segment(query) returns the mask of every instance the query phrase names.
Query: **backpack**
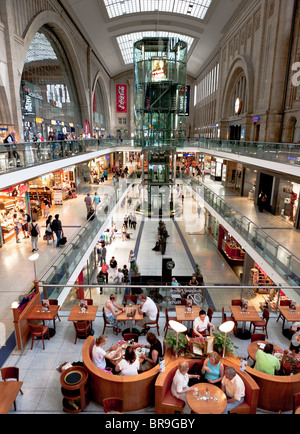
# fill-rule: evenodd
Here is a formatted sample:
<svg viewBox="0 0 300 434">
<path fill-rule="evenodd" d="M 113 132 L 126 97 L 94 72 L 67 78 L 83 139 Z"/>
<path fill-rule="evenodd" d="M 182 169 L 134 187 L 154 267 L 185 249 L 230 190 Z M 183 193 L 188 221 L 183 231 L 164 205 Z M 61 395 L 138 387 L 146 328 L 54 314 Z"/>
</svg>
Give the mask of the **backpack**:
<svg viewBox="0 0 300 434">
<path fill-rule="evenodd" d="M 38 234 L 37 228 L 36 230 L 37 224 L 35 227 L 32 223 L 31 236 L 35 237 L 39 235 Z"/>
<path fill-rule="evenodd" d="M 25 213 L 27 222 L 28 224 L 31 220 L 31 219 L 30 215 L 26 213 L 26 215 Z"/>
</svg>

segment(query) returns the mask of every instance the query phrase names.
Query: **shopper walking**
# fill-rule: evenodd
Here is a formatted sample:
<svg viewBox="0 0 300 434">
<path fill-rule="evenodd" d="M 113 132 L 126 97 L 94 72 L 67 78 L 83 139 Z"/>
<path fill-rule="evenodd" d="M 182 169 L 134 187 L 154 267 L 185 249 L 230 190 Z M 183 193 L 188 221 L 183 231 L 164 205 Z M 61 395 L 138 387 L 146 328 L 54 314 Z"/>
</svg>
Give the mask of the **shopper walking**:
<svg viewBox="0 0 300 434">
<path fill-rule="evenodd" d="M 18 217 L 18 215 L 16 212 L 13 216 L 14 226 L 15 235 L 16 239 L 16 243 L 20 243 L 21 241 L 19 239 L 19 233 L 22 226 L 22 225 Z"/>
<path fill-rule="evenodd" d="M 47 245 L 51 245 L 50 240 L 52 240 L 54 244 L 54 239 L 52 227 L 52 215 L 49 215 L 48 219 L 46 221 L 46 232 L 45 232 L 47 239 Z"/>
<path fill-rule="evenodd" d="M 38 251 L 38 238 L 41 237 L 40 227 L 36 221 L 37 220 L 33 220 L 32 223 L 29 224 L 29 231 L 31 235 L 32 251 L 32 252 L 37 251 Z"/>
<path fill-rule="evenodd" d="M 90 193 L 87 193 L 87 195 L 84 200 L 84 201 L 86 205 L 87 215 L 89 214 L 92 209 L 92 200 L 90 196 Z"/>
<path fill-rule="evenodd" d="M 97 192 L 95 192 L 94 199 L 93 198 L 93 203 L 95 211 L 96 211 L 98 205 L 100 204 L 101 200 Z"/>
<path fill-rule="evenodd" d="M 130 270 L 132 270 L 133 263 L 134 265 L 136 262 L 136 260 L 135 255 L 133 250 L 130 250 L 128 262 L 130 263 Z"/>
<path fill-rule="evenodd" d="M 52 223 L 52 229 L 53 231 L 56 235 L 57 239 L 56 248 L 59 248 L 59 244 L 61 237 L 63 233 L 62 224 L 60 220 L 59 219 L 59 215 L 57 214 L 56 213 L 55 218 Z"/>
</svg>

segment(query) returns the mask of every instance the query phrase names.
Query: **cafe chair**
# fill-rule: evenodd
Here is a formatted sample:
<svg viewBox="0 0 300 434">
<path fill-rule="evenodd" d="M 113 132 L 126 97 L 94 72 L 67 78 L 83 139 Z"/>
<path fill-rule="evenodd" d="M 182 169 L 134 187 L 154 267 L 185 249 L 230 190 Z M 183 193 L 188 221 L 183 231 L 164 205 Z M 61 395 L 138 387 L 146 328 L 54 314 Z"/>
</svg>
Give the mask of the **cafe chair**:
<svg viewBox="0 0 300 434">
<path fill-rule="evenodd" d="M 2 380 L 5 381 L 11 379 L 15 379 L 13 380 L 19 381 L 19 368 L 17 367 L 7 367 L 5 368 L 1 368 L 1 372 Z M 16 405 L 16 399 L 14 402 L 14 407 L 15 411 L 17 410 Z M 23 396 L 23 392 L 20 388 L 20 392 Z"/>
<path fill-rule="evenodd" d="M 93 305 L 93 299 L 84 299 L 85 302 L 87 302 L 87 305 Z"/>
<path fill-rule="evenodd" d="M 294 415 L 296 411 L 300 406 L 300 393 L 297 393 L 293 395 L 293 413 Z"/>
<path fill-rule="evenodd" d="M 114 326 L 108 322 L 105 314 L 104 308 L 102 308 L 103 316 L 104 326 L 102 334 L 104 334 L 106 327 L 109 328 L 115 329 L 114 328 L 116 327 Z"/>
<path fill-rule="evenodd" d="M 103 399 L 103 405 L 105 414 L 106 413 L 114 413 L 114 412 L 118 413 L 122 413 L 123 409 L 123 400 L 118 398 L 112 397 L 113 398 L 109 398 Z"/>
<path fill-rule="evenodd" d="M 46 335 L 49 340 L 50 340 L 50 338 L 49 327 L 42 324 L 40 325 L 28 324 L 28 326 L 29 326 L 32 338 L 31 351 L 32 349 L 34 340 L 38 340 L 42 339 L 43 345 L 43 349 L 45 349 L 44 338 Z"/>
<path fill-rule="evenodd" d="M 49 305 L 53 305 L 57 306 L 58 304 L 58 300 L 56 299 L 49 299 Z M 61 320 L 58 313 L 57 313 L 53 320 L 53 323 L 57 318 L 60 322 Z"/>
<path fill-rule="evenodd" d="M 125 333 L 123 336 L 124 341 L 135 340 L 133 341 L 138 342 L 139 335 L 135 333 Z"/>
<path fill-rule="evenodd" d="M 156 320 L 152 322 L 146 323 L 144 326 L 145 329 L 150 328 L 157 328 L 158 337 L 159 335 L 160 337 L 159 328 L 159 321 L 160 309 L 161 308 L 157 307 L 157 313 Z"/>
<path fill-rule="evenodd" d="M 264 334 L 252 334 L 251 337 L 251 342 L 260 341 L 265 341 L 266 339 L 266 335 Z"/>
<path fill-rule="evenodd" d="M 242 306 L 242 300 L 236 299 L 234 300 L 232 300 L 231 303 L 232 306 Z"/>
<path fill-rule="evenodd" d="M 250 328 L 251 329 L 252 324 L 254 328 L 253 331 L 254 335 L 256 330 L 257 329 L 261 330 L 265 332 L 267 339 L 268 337 L 267 330 L 267 326 L 269 319 L 269 315 L 270 317 L 269 311 L 266 309 L 264 309 L 262 319 L 259 321 L 255 321 L 251 323 Z"/>
<path fill-rule="evenodd" d="M 168 310 L 169 309 L 165 308 L 165 316 L 166 320 L 164 328 L 165 334 L 164 336 L 165 338 L 168 331 L 169 325 L 169 321 L 172 320 L 176 321 L 177 320 L 176 315 L 174 316 L 169 316 Z"/>
<path fill-rule="evenodd" d="M 125 304 L 127 304 L 127 301 L 131 301 L 135 306 L 137 303 L 137 295 L 125 295 Z"/>
<path fill-rule="evenodd" d="M 222 307 L 222 323 L 229 321 L 231 321 L 235 322 L 235 320 L 231 315 L 229 318 L 225 312 L 224 307 Z"/>
<path fill-rule="evenodd" d="M 281 300 L 279 304 L 281 306 L 289 306 L 291 301 L 292 300 Z M 280 312 L 279 311 L 279 315 L 276 321 L 277 323 L 279 320 L 280 319 L 284 319 L 284 318 Z"/>
<path fill-rule="evenodd" d="M 73 322 L 76 334 L 75 335 L 75 345 L 77 342 L 77 338 L 79 337 L 83 337 L 87 338 L 89 335 L 91 331 L 91 322 L 89 321 L 75 321 Z"/>
<path fill-rule="evenodd" d="M 208 316 L 210 323 L 212 321 L 212 317 L 214 312 L 211 308 L 208 308 L 207 315 Z"/>
</svg>

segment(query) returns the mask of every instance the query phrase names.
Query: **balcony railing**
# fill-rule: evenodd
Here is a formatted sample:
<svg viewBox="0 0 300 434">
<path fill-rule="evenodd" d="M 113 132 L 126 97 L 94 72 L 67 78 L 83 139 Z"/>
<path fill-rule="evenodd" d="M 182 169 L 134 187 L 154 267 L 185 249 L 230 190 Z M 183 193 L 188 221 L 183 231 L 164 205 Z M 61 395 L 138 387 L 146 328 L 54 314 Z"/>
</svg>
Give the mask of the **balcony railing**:
<svg viewBox="0 0 300 434">
<path fill-rule="evenodd" d="M 265 261 L 269 263 L 276 272 L 286 281 L 291 285 L 299 286 L 300 282 L 300 258 L 294 254 L 285 247 L 279 243 L 258 226 L 219 196 L 198 180 L 190 177 L 187 174 L 181 173 L 182 179 L 208 204 L 233 228 L 238 232 L 241 236 Z"/>
<path fill-rule="evenodd" d="M 200 149 L 204 149 L 208 151 L 217 151 L 234 154 L 247 157 L 251 157 L 257 159 L 284 164 L 300 166 L 300 144 L 276 143 L 265 143 L 261 142 L 239 141 L 222 140 L 210 139 L 190 139 L 185 141 L 184 146 L 187 147 L 197 147 Z"/>
<path fill-rule="evenodd" d="M 95 139 L 89 139 L 91 140 L 59 141 L 55 141 L 33 142 L 13 144 L 0 144 L 0 173 L 6 173 L 26 168 L 67 158 L 73 157 L 107 149 L 128 146 L 133 146 L 132 140 L 106 139 L 101 140 Z"/>
</svg>

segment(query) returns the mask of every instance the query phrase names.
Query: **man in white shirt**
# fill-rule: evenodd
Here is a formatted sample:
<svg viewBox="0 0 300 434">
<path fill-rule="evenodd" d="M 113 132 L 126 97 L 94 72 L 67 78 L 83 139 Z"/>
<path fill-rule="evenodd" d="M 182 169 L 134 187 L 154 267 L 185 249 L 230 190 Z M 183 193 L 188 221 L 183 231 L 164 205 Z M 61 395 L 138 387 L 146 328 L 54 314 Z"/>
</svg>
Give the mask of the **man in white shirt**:
<svg viewBox="0 0 300 434">
<path fill-rule="evenodd" d="M 143 320 L 137 322 L 136 324 L 141 327 L 143 328 L 142 333 L 142 334 L 146 334 L 149 329 L 149 327 L 145 327 L 146 324 L 150 322 L 154 322 L 156 319 L 157 314 L 158 310 L 156 305 L 153 300 L 149 298 L 146 294 L 142 293 L 139 295 L 139 299 L 141 303 L 138 308 L 140 313 L 144 314 Z"/>
<path fill-rule="evenodd" d="M 203 338 L 202 333 L 206 334 L 207 332 L 208 327 L 211 327 L 213 332 L 215 329 L 214 325 L 211 322 L 210 324 L 209 318 L 204 310 L 200 310 L 199 317 L 197 317 L 194 321 L 194 325 L 193 330 L 196 337 L 198 337 Z"/>
<path fill-rule="evenodd" d="M 238 406 L 244 401 L 245 393 L 245 386 L 243 381 L 239 375 L 238 375 L 233 367 L 225 367 L 225 374 L 223 378 L 221 383 L 223 392 L 227 395 L 227 406 L 223 414 L 228 414 L 231 410 Z"/>
</svg>

